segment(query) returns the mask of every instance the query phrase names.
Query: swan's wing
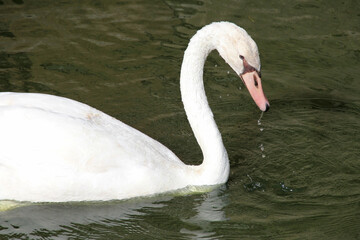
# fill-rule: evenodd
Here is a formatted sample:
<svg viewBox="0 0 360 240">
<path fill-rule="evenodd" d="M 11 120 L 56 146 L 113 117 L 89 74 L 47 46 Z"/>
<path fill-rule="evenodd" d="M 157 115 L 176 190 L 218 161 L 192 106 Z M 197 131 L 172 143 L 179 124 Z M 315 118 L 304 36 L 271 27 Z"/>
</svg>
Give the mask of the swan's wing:
<svg viewBox="0 0 360 240">
<path fill-rule="evenodd" d="M 119 167 L 132 161 L 134 165 L 145 165 L 161 163 L 168 161 L 178 164 L 183 164 L 171 151 L 161 144 L 133 128 L 87 105 L 65 98 L 42 94 L 0 93 L 0 164 L 8 158 L 12 165 L 19 161 L 23 164 L 48 164 L 69 164 L 78 168 L 86 167 L 88 171 L 105 171 L 113 167 Z"/>
</svg>

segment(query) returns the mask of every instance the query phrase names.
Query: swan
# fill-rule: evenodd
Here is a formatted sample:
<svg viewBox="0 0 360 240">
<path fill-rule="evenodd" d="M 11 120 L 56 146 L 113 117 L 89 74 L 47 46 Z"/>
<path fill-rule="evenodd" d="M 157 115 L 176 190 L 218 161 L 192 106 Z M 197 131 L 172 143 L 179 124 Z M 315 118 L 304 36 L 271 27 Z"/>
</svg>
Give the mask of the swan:
<svg viewBox="0 0 360 240">
<path fill-rule="evenodd" d="M 182 189 L 191 189 L 203 186 L 211 186 L 225 183 L 229 176 L 229 159 L 204 91 L 203 78 L 203 67 L 208 54 L 215 49 L 243 81 L 255 102 L 261 111 L 267 111 L 270 105 L 263 92 L 260 73 L 260 60 L 257 45 L 245 30 L 230 22 L 216 22 L 205 26 L 192 37 L 184 54 L 180 76 L 181 97 L 188 120 L 203 154 L 203 161 L 201 165 L 186 165 L 170 150 L 160 143 L 137 130 L 106 114 L 85 104 L 69 99 L 57 96 L 35 93 L 18 93 L 6 92 L 0 93 L 0 200 L 8 200 L 37 202 L 99 201 L 103 200 L 124 199 L 152 195 Z"/>
</svg>

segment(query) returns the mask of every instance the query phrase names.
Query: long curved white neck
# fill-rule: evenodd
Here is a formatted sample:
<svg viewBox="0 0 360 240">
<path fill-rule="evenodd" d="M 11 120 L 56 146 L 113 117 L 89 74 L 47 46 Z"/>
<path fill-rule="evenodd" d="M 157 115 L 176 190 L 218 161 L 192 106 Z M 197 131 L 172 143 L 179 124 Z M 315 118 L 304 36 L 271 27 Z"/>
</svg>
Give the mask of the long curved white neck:
<svg viewBox="0 0 360 240">
<path fill-rule="evenodd" d="M 216 48 L 216 38 L 212 28 L 209 26 L 197 32 L 191 40 L 185 52 L 181 69 L 180 80 L 181 93 L 182 99 L 186 113 L 192 129 L 203 154 L 203 163 L 198 167 L 199 179 L 195 179 L 201 184 L 206 185 L 223 183 L 227 181 L 229 174 L 229 162 L 227 153 L 222 141 L 221 135 L 215 122 L 205 94 L 203 79 L 203 70 L 205 61 L 209 53 Z"/>
</svg>

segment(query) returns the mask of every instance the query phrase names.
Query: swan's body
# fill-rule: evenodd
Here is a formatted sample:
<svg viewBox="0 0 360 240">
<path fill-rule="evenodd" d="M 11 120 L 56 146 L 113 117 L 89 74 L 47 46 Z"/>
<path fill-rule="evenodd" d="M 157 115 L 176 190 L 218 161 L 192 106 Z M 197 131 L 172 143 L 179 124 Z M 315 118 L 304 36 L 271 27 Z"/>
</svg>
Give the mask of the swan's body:
<svg viewBox="0 0 360 240">
<path fill-rule="evenodd" d="M 261 80 L 258 76 L 260 65 L 256 44 L 244 30 L 231 23 L 222 22 L 211 24 L 200 30 L 191 40 L 184 56 L 180 80 L 183 103 L 190 123 L 204 156 L 203 164 L 196 166 L 189 166 L 180 161 L 174 153 L 158 142 L 129 126 L 87 105 L 65 98 L 42 94 L 20 93 L 0 93 L 0 200 L 38 201 L 49 201 L 53 202 L 121 199 L 154 194 L 183 188 L 190 186 L 214 185 L 226 182 L 229 175 L 229 160 L 219 131 L 216 125 L 206 99 L 202 78 L 204 62 L 210 51 L 216 49 L 236 72 L 241 75 L 254 99 L 262 111 L 267 110 L 269 104 L 262 93 Z M 252 93 L 247 81 L 252 81 L 257 76 L 259 92 Z"/>
</svg>

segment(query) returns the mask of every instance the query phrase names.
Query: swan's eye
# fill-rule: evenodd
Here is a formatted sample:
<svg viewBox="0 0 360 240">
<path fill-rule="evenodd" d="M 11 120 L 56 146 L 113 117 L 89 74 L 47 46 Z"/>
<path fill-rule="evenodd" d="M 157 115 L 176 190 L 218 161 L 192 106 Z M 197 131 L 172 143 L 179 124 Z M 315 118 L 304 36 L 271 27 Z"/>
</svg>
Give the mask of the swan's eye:
<svg viewBox="0 0 360 240">
<path fill-rule="evenodd" d="M 244 60 L 244 56 L 240 55 L 239 56 L 241 60 Z"/>
<path fill-rule="evenodd" d="M 254 74 L 254 84 L 257 88 L 258 86 L 258 82 Z"/>
<path fill-rule="evenodd" d="M 261 72 L 258 72 L 258 75 L 260 79 L 261 77 Z"/>
</svg>

